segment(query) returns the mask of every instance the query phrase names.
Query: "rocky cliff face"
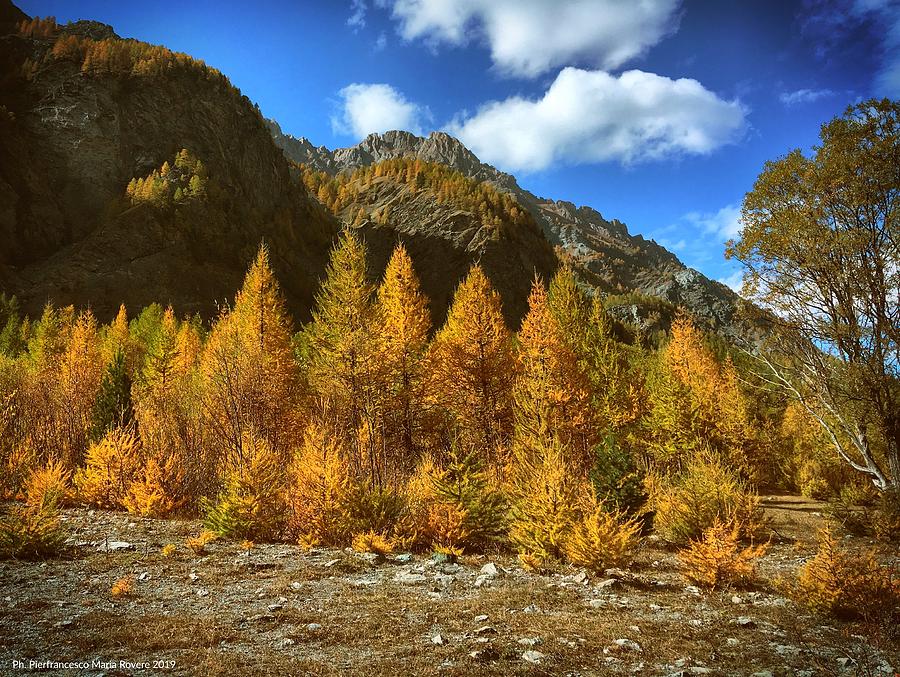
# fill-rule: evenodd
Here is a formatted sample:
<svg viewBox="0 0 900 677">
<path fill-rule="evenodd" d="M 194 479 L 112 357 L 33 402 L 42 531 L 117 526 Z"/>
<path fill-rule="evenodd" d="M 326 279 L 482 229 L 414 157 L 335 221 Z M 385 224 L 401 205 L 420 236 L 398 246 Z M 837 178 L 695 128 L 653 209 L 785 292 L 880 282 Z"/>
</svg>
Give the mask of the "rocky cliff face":
<svg viewBox="0 0 900 677">
<path fill-rule="evenodd" d="M 502 297 L 504 314 L 511 326 L 517 326 L 527 310 L 527 300 L 531 285 L 536 275 L 548 281 L 559 264 L 552 246 L 535 222 L 496 232 L 471 211 L 440 202 L 432 191 L 424 190 L 412 191 L 405 183 L 382 177 L 365 188 L 360 198 L 343 206 L 338 216 L 344 223 L 355 223 L 368 246 L 373 270 L 383 270 L 394 244 L 402 241 L 411 254 L 425 291 L 431 300 L 434 323 L 442 322 L 454 291 L 473 263 L 479 262 Z M 436 132 L 425 140 L 401 130 L 370 136 L 357 146 L 332 152 L 324 147 L 315 147 L 307 140 L 285 135 L 275 121 L 267 121 L 274 139 L 290 160 L 332 175 L 398 157 L 417 157 L 423 161 L 444 164 L 473 179 L 511 188 L 516 185 L 514 178 L 481 163 L 474 154 L 449 135 Z M 391 218 L 386 223 L 376 216 L 387 207 Z"/>
<path fill-rule="evenodd" d="M 731 337 L 746 336 L 749 329 L 734 316 L 741 299 L 728 288 L 685 266 L 676 256 L 653 241 L 631 235 L 623 222 L 605 219 L 598 211 L 586 206 L 579 207 L 569 202 L 541 198 L 521 188 L 514 177 L 482 162 L 459 141 L 442 132 L 434 132 L 425 139 L 399 130 L 368 136 L 356 146 L 331 151 L 324 147 L 315 147 L 306 139 L 285 135 L 275 123 L 268 121 L 273 137 L 289 159 L 327 173 L 334 174 L 396 157 L 412 157 L 448 165 L 474 179 L 488 182 L 511 195 L 531 213 L 549 243 L 578 269 L 586 282 L 614 297 L 615 311 L 620 317 L 646 329 L 655 329 L 666 325 L 671 318 L 671 311 L 662 320 L 648 309 L 633 292 L 663 300 L 667 306 L 684 306 L 709 327 Z"/>
<path fill-rule="evenodd" d="M 143 61 L 116 61 L 114 56 L 90 68 L 85 53 L 111 51 L 120 42 L 109 26 L 83 21 L 40 34 L 24 35 L 8 23 L 0 42 L 0 88 L 3 106 L 0 124 L 0 287 L 19 296 L 25 309 L 34 315 L 46 301 L 92 307 L 99 316 L 108 317 L 122 301 L 133 310 L 153 301 L 172 303 L 179 312 L 214 313 L 216 303 L 232 296 L 255 249 L 265 239 L 294 310 L 301 316 L 307 313 L 339 224 L 300 188 L 254 106 L 219 73 L 187 57 L 144 45 L 149 56 Z M 123 199 L 128 182 L 171 160 L 184 147 L 201 159 L 221 191 L 204 210 L 194 210 L 190 224 L 174 218 L 170 210 L 129 206 Z M 151 59 L 169 59 L 175 65 L 157 74 Z M 64 39 L 77 46 L 65 51 L 59 45 Z"/>
</svg>

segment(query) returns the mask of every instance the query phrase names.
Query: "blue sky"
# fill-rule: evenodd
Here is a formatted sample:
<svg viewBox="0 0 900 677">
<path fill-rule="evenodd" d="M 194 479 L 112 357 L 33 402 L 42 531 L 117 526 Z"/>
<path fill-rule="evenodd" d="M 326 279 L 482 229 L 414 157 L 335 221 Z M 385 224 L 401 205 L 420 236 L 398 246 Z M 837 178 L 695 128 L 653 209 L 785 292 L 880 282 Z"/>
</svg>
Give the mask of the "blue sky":
<svg viewBox="0 0 900 677">
<path fill-rule="evenodd" d="M 854 102 L 872 96 L 900 97 L 900 0 L 682 0 L 370 0 L 155 3 L 96 0 L 26 0 L 18 3 L 29 15 L 54 15 L 61 21 L 90 18 L 109 23 L 121 34 L 189 53 L 222 71 L 287 132 L 333 148 L 352 144 L 368 132 L 401 127 L 420 133 L 442 128 L 458 136 L 484 160 L 516 174 L 521 185 L 539 195 L 587 205 L 672 249 L 687 264 L 714 278 L 734 284 L 738 265 L 723 259 L 724 242 L 736 232 L 740 202 L 767 160 L 816 143 L 819 126 Z"/>
</svg>

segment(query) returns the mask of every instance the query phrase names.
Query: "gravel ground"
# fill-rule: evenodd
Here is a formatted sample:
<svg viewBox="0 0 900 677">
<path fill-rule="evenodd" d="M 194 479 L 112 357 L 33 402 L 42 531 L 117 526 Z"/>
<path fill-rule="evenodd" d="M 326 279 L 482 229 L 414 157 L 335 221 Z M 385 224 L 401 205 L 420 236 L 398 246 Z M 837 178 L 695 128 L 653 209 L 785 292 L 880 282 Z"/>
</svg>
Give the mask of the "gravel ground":
<svg viewBox="0 0 900 677">
<path fill-rule="evenodd" d="M 812 614 L 780 594 L 777 579 L 789 579 L 798 566 L 813 554 L 815 529 L 823 524 L 820 504 L 793 497 L 768 497 L 764 502 L 777 538 L 760 564 L 761 582 L 755 589 L 706 592 L 685 584 L 673 553 L 658 541 L 647 541 L 630 567 L 597 575 L 567 566 L 545 575 L 526 573 L 509 554 L 462 558 L 459 563 L 437 563 L 422 555 L 392 555 L 384 559 L 340 549 L 305 551 L 290 545 L 260 544 L 248 551 L 236 543 L 217 540 L 197 555 L 184 542 L 202 530 L 197 521 L 139 519 L 126 514 L 82 509 L 64 510 L 63 517 L 73 548 L 71 557 L 39 563 L 0 562 L 0 673 L 21 674 L 41 670 L 43 674 L 227 675 L 248 674 L 309 675 L 660 675 L 894 675 L 900 667 L 900 650 L 884 633 Z M 131 576 L 132 592 L 117 598 L 110 592 L 116 582 Z M 900 554 L 885 551 L 885 560 L 900 566 Z M 160 550 L 171 543 L 176 551 L 167 558 Z M 29 661 L 53 661 L 48 665 L 31 665 Z"/>
</svg>

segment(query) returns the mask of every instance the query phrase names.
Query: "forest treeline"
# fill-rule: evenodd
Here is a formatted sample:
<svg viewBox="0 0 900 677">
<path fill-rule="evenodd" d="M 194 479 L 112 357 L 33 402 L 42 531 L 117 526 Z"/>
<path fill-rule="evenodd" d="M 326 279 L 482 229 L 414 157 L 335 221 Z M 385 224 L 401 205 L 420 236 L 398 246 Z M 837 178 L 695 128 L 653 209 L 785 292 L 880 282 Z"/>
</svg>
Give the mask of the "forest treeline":
<svg viewBox="0 0 900 677">
<path fill-rule="evenodd" d="M 372 218 L 376 223 L 389 224 L 392 217 L 390 204 L 378 205 L 369 203 L 376 199 L 371 188 L 380 181 L 391 180 L 403 186 L 413 194 L 427 190 L 439 203 L 453 206 L 476 215 L 483 226 L 490 227 L 498 237 L 505 227 L 511 231 L 523 227 L 537 228 L 532 216 L 509 194 L 499 191 L 487 182 L 473 179 L 446 165 L 409 157 L 397 157 L 353 169 L 333 176 L 299 164 L 302 180 L 307 190 L 336 215 L 342 215 L 345 210 L 352 207 L 352 212 L 344 215 L 348 223 L 357 226 Z"/>
<path fill-rule="evenodd" d="M 63 499 L 145 515 L 202 514 L 213 531 L 232 536 L 340 545 L 368 533 L 411 548 L 443 548 L 460 551 L 510 545 L 537 562 L 556 557 L 589 564 L 599 542 L 620 542 L 620 551 L 603 555 L 597 566 L 619 563 L 655 514 L 655 529 L 667 538 L 685 545 L 720 518 L 732 521 L 747 538 L 757 529 L 756 485 L 845 480 L 800 409 L 751 395 L 731 357 L 721 356 L 685 315 L 679 318 L 665 347 L 653 352 L 619 342 L 601 300 L 588 296 L 570 269 L 564 267 L 548 284 L 535 280 L 522 328 L 513 334 L 503 322 L 501 299 L 477 264 L 458 288 L 444 326 L 433 332 L 428 305 L 406 250 L 398 245 L 379 285 L 370 284 L 364 246 L 352 230 L 346 230 L 335 250 L 311 322 L 295 332 L 263 246 L 235 299 L 210 326 L 154 304 L 130 320 L 124 307 L 109 325 L 99 325 L 90 312 L 48 306 L 38 321 L 19 320 L 14 304 L 4 298 L 0 392 L 1 487 L 4 498 L 27 497 L 29 481 L 59 482 Z"/>
</svg>

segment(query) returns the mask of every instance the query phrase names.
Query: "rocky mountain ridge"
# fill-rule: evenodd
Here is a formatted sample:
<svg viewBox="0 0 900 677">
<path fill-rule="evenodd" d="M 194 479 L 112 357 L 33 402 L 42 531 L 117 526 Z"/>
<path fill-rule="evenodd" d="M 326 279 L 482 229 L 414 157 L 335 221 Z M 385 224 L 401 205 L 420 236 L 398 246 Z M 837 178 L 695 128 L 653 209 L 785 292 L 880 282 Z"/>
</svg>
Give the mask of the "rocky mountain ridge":
<svg viewBox="0 0 900 677">
<path fill-rule="evenodd" d="M 612 296 L 616 312 L 621 318 L 646 329 L 658 324 L 659 304 L 642 302 L 641 296 L 652 297 L 665 305 L 670 317 L 675 306 L 684 306 L 710 328 L 733 338 L 746 337 L 750 328 L 735 316 L 741 300 L 731 289 L 686 266 L 673 254 L 652 240 L 630 234 L 626 226 L 618 220 L 608 220 L 597 210 L 565 201 L 542 198 L 520 187 L 514 177 L 482 162 L 458 140 L 443 132 L 433 132 L 426 138 L 403 131 L 392 131 L 368 136 L 355 146 L 330 150 L 323 146 L 316 147 L 307 138 L 298 138 L 285 134 L 275 121 L 266 120 L 276 143 L 290 160 L 333 175 L 397 157 L 411 157 L 447 165 L 478 181 L 484 181 L 511 195 L 529 211 L 561 258 L 572 262 L 587 283 Z"/>
</svg>

